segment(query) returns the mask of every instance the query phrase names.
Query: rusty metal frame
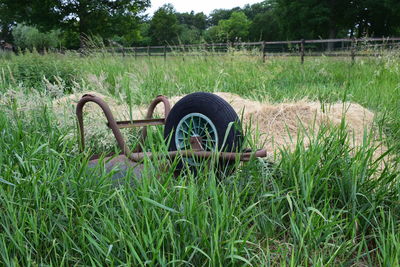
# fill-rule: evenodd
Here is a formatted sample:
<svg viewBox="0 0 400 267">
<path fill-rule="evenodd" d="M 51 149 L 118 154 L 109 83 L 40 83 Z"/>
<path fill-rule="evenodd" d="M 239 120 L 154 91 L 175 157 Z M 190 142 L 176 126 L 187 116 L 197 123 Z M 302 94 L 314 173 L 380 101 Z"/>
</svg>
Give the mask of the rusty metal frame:
<svg viewBox="0 0 400 267">
<path fill-rule="evenodd" d="M 141 144 L 145 139 L 147 135 L 147 126 L 156 125 L 164 125 L 171 109 L 168 99 L 164 96 L 157 96 L 150 105 L 144 120 L 124 121 L 116 121 L 107 103 L 99 97 L 91 94 L 84 94 L 78 103 L 76 108 L 76 112 L 78 124 L 79 138 L 79 147 L 81 152 L 83 152 L 85 147 L 84 127 L 83 118 L 83 107 L 89 102 L 95 103 L 102 109 L 107 121 L 107 125 L 112 131 L 116 139 L 118 146 L 126 157 L 133 162 L 141 162 L 145 157 L 152 158 L 160 156 L 150 152 L 143 152 L 141 148 Z M 253 157 L 266 157 L 266 149 L 261 149 L 254 152 L 247 150 L 241 153 L 229 152 L 216 152 L 203 150 L 197 143 L 200 143 L 195 138 L 191 138 L 190 142 L 193 149 L 189 150 L 169 151 L 167 155 L 171 158 L 174 158 L 178 156 L 188 157 L 209 158 L 215 156 L 225 160 L 233 160 L 248 161 Z M 134 150 L 132 151 L 128 148 L 121 133 L 120 129 L 125 128 L 130 128 L 132 127 L 142 127 L 140 140 Z M 156 119 L 153 118 L 155 107 L 162 102 L 164 106 L 164 118 Z M 95 159 L 99 157 L 98 155 L 94 155 L 91 159 Z"/>
</svg>

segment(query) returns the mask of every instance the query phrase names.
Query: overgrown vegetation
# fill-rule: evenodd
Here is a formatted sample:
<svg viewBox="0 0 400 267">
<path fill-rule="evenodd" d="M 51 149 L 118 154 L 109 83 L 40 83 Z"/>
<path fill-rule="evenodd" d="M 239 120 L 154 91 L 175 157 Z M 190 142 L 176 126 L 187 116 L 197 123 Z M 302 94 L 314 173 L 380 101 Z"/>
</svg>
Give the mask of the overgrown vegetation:
<svg viewBox="0 0 400 267">
<path fill-rule="evenodd" d="M 200 265 L 284 265 L 297 266 L 320 265 L 372 265 L 397 266 L 400 259 L 400 179 L 399 175 L 400 113 L 400 65 L 395 54 L 380 58 L 358 59 L 353 66 L 348 59 L 310 58 L 301 66 L 297 59 L 283 58 L 268 59 L 264 64 L 259 58 L 243 57 L 211 57 L 169 58 L 166 62 L 158 58 L 125 58 L 105 56 L 80 57 L 73 54 L 59 55 L 49 54 L 41 55 L 27 53 L 0 60 L 0 148 L 0 264 L 7 265 Z M 59 123 L 52 108 L 52 100 L 68 91 L 81 92 L 94 90 L 132 104 L 146 104 L 156 95 L 174 96 L 197 91 L 222 91 L 236 93 L 246 98 L 259 99 L 267 98 L 270 102 L 307 98 L 320 100 L 324 103 L 339 101 L 354 101 L 377 113 L 376 123 L 383 132 L 388 152 L 380 158 L 373 157 L 375 148 L 366 131 L 364 145 L 355 149 L 348 145 L 351 140 L 344 123 L 336 128 L 326 127 L 310 138 L 312 143 L 306 148 L 300 140 L 294 152 L 283 148 L 269 157 L 273 164 L 262 160 L 253 160 L 228 177 L 217 179 L 212 168 L 206 168 L 196 178 L 190 175 L 173 176 L 173 169 L 164 169 L 166 158 L 156 161 L 146 160 L 143 179 L 137 181 L 129 174 L 124 178 L 129 182 L 115 189 L 109 175 L 100 169 L 88 169 L 86 160 L 88 155 L 78 154 L 75 128 Z M 152 130 L 146 146 L 151 151 L 166 151 L 161 133 L 156 129 Z"/>
<path fill-rule="evenodd" d="M 79 79 L 79 73 L 81 69 L 77 64 L 76 60 L 73 61 L 66 59 L 66 56 L 53 54 L 47 55 L 41 55 L 35 51 L 31 53 L 27 50 L 23 56 L 10 55 L 9 60 L 4 61 L 4 64 L 2 68 L 2 83 L 14 86 L 22 84 L 24 88 L 38 90 L 44 92 L 48 85 L 59 85 L 65 92 L 69 92 L 72 88 L 74 80 Z"/>
</svg>

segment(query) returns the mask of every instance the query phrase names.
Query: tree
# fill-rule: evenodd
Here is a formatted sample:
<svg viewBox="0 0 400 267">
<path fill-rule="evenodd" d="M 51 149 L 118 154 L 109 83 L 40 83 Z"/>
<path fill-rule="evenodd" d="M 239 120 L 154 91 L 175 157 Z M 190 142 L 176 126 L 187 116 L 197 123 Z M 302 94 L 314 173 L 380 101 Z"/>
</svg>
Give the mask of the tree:
<svg viewBox="0 0 400 267">
<path fill-rule="evenodd" d="M 256 16 L 272 9 L 273 5 L 273 1 L 271 0 L 267 0 L 257 3 L 251 5 L 247 4 L 243 7 L 241 11 L 245 13 L 245 14 L 249 20 L 254 20 Z"/>
<path fill-rule="evenodd" d="M 202 12 L 196 14 L 192 11 L 189 13 L 176 13 L 176 14 L 179 24 L 186 25 L 190 28 L 190 27 L 195 28 L 201 31 L 206 29 L 208 24 L 207 20 L 207 16 Z"/>
<path fill-rule="evenodd" d="M 222 42 L 229 41 L 234 42 L 239 40 L 243 40 L 247 39 L 249 32 L 250 23 L 251 23 L 243 12 L 233 12 L 228 20 L 220 20 L 217 26 L 211 27 L 208 32 L 208 39 L 212 41 L 218 41 Z"/>
<path fill-rule="evenodd" d="M 66 26 L 75 29 L 79 32 L 81 41 L 81 46 L 83 46 L 83 39 L 86 35 L 93 34 L 97 34 L 105 38 L 115 35 L 124 35 L 136 30 L 138 26 L 138 14 L 150 5 L 150 0 L 66 0 L 57 0 L 56 7 L 66 23 Z"/>
<path fill-rule="evenodd" d="M 153 44 L 158 44 L 158 45 L 170 43 L 176 43 L 178 40 L 179 30 L 179 26 L 176 14 L 174 7 L 170 4 L 166 4 L 158 9 L 154 14 L 152 19 L 150 23 L 149 34 Z"/>
<path fill-rule="evenodd" d="M 183 25 L 179 25 L 179 42 L 183 43 L 184 44 L 193 44 L 198 43 L 201 41 L 202 33 L 200 30 L 195 27 L 186 25 L 187 24 L 181 24 Z"/>
<path fill-rule="evenodd" d="M 4 40 L 9 41 L 11 40 L 11 28 L 13 21 L 13 17 L 14 15 L 12 11 L 12 1 L 8 1 L 2 0 L 0 2 L 0 40 Z"/>
<path fill-rule="evenodd" d="M 353 31 L 356 36 L 359 37 L 367 35 L 377 37 L 381 37 L 399 34 L 400 24 L 400 2 L 397 0 L 385 0 L 381 1 L 369 0 L 354 0 L 353 3 L 353 7 L 356 11 Z"/>
<path fill-rule="evenodd" d="M 189 13 L 185 12 L 186 13 L 175 13 L 179 24 L 179 41 L 184 44 L 197 43 L 202 40 L 203 34 L 206 29 L 208 24 L 207 17 L 203 12 L 198 13 L 194 13 L 194 10 Z"/>
<path fill-rule="evenodd" d="M 37 2 L 33 1 L 31 2 L 27 0 L 0 0 L 0 22 L 1 38 L 11 42 L 12 36 L 12 28 L 19 22 L 25 22 L 29 23 L 28 21 L 30 13 L 36 12 L 34 17 L 39 18 L 45 18 L 50 21 L 52 20 L 53 16 L 43 10 L 43 6 L 37 5 L 38 1 Z M 40 14 L 42 16 L 36 16 Z"/>
<path fill-rule="evenodd" d="M 282 38 L 281 30 L 279 26 L 278 19 L 272 9 L 261 13 L 257 14 L 254 18 L 250 26 L 249 31 L 249 39 L 253 41 L 270 41 L 283 39 Z"/>
<path fill-rule="evenodd" d="M 13 23 L 18 22 L 22 22 L 39 27 L 39 29 L 49 30 L 55 28 L 60 28 L 69 31 L 78 32 L 81 46 L 83 46 L 84 37 L 91 34 L 98 35 L 104 38 L 109 38 L 116 34 L 121 35 L 128 34 L 136 29 L 138 25 L 138 16 L 144 9 L 150 5 L 150 0 L 0 0 L 1 8 L 7 9 L 11 13 Z"/>
<path fill-rule="evenodd" d="M 288 40 L 306 38 L 306 39 L 323 38 L 335 38 L 340 30 L 344 28 L 348 29 L 352 26 L 351 18 L 353 14 L 353 10 L 351 8 L 352 1 L 346 0 L 304 0 L 300 1 L 294 0 L 276 0 L 276 13 L 285 36 Z"/>
<path fill-rule="evenodd" d="M 214 10 L 210 13 L 209 22 L 211 26 L 217 26 L 219 22 L 220 21 L 229 19 L 231 15 L 234 11 L 240 11 L 240 8 L 238 7 L 231 9 L 218 9 Z"/>
</svg>

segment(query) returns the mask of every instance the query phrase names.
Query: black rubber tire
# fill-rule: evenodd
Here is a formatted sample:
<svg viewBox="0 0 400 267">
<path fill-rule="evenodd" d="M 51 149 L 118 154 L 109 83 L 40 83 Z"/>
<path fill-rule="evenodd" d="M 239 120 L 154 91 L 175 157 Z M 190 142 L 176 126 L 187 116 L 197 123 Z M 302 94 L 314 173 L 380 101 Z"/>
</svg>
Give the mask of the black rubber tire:
<svg viewBox="0 0 400 267">
<path fill-rule="evenodd" d="M 178 125 L 181 119 L 188 114 L 193 113 L 200 113 L 209 118 L 215 126 L 218 134 L 218 140 L 220 140 L 218 146 L 219 151 L 230 152 L 240 152 L 243 139 L 242 131 L 240 121 L 236 113 L 230 104 L 220 97 L 214 94 L 205 92 L 197 92 L 185 96 L 174 105 L 167 118 L 164 130 L 164 138 L 168 141 L 170 137 L 169 151 L 175 151 L 177 148 L 174 139 L 175 129 Z M 228 127 L 231 122 L 235 122 L 227 135 L 225 143 L 223 144 Z"/>
</svg>

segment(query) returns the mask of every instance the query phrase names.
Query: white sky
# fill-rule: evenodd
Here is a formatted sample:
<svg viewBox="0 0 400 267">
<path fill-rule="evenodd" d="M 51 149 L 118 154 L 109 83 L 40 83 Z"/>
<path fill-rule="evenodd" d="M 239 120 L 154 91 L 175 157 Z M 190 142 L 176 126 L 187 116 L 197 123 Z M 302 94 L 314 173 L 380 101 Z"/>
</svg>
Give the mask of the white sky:
<svg viewBox="0 0 400 267">
<path fill-rule="evenodd" d="M 158 8 L 167 3 L 171 3 L 175 8 L 176 12 L 188 12 L 193 11 L 197 13 L 200 12 L 204 12 L 207 16 L 213 9 L 230 9 L 238 6 L 242 7 L 246 4 L 252 4 L 263 1 L 261 0 L 168 0 L 151 0 L 151 6 L 145 13 L 152 15 Z"/>
</svg>

